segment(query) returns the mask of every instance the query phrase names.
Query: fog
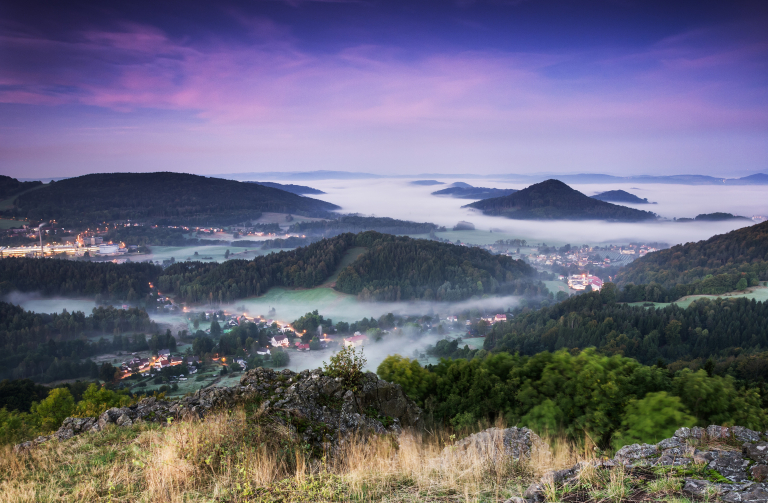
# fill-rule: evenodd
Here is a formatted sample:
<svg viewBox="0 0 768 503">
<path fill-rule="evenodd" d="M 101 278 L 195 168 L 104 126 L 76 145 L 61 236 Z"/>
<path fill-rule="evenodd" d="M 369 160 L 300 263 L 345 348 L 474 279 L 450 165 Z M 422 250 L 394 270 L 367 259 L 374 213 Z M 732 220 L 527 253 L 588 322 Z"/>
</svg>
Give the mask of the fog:
<svg viewBox="0 0 768 503">
<path fill-rule="evenodd" d="M 477 309 L 482 312 L 497 313 L 505 311 L 518 305 L 520 296 L 501 296 L 455 302 L 430 302 L 424 301 L 402 302 L 360 302 L 354 296 L 342 294 L 328 289 L 326 296 L 316 295 L 311 299 L 300 298 L 302 291 L 295 292 L 299 295 L 291 295 L 292 291 L 279 289 L 287 294 L 282 296 L 276 295 L 271 291 L 262 297 L 245 299 L 220 307 L 228 312 L 239 313 L 242 307 L 251 315 L 259 315 L 285 322 L 293 322 L 301 316 L 316 309 L 326 318 L 332 319 L 334 323 L 339 321 L 354 322 L 366 317 L 378 318 L 384 314 L 391 313 L 402 316 L 441 315 L 441 316 L 454 315 L 469 309 Z M 316 293 L 326 289 L 315 289 L 304 292 Z M 275 315 L 268 315 L 270 307 L 275 309 Z"/>
<path fill-rule="evenodd" d="M 340 205 L 344 213 L 357 213 L 423 222 L 427 221 L 450 228 L 462 220 L 472 222 L 478 230 L 499 232 L 495 239 L 521 238 L 533 242 L 545 242 L 549 244 L 603 244 L 610 243 L 623 244 L 631 241 L 681 243 L 700 240 L 752 224 L 748 221 L 702 222 L 679 223 L 675 222 L 623 223 L 611 223 L 595 221 L 569 222 L 559 221 L 549 222 L 516 220 L 482 215 L 479 211 L 461 208 L 472 200 L 432 196 L 431 192 L 446 186 L 419 186 L 410 184 L 408 180 L 326 180 L 312 181 L 311 185 L 327 193 L 315 197 Z M 768 200 L 765 186 L 698 186 L 659 184 L 588 184 L 572 186 L 589 196 L 608 190 L 625 190 L 657 204 L 627 206 L 654 212 L 665 218 L 694 217 L 700 213 L 726 212 L 750 217 L 754 215 L 768 215 Z M 444 179 L 447 184 L 462 181 L 478 186 L 523 189 L 525 185 L 515 183 L 456 179 Z"/>
<path fill-rule="evenodd" d="M 23 293 L 16 291 L 8 294 L 2 297 L 2 301 L 17 305 L 26 310 L 41 313 L 60 313 L 65 309 L 70 312 L 79 311 L 83 312 L 88 316 L 97 305 L 93 300 L 85 299 L 58 297 L 44 297 L 37 293 Z"/>
</svg>

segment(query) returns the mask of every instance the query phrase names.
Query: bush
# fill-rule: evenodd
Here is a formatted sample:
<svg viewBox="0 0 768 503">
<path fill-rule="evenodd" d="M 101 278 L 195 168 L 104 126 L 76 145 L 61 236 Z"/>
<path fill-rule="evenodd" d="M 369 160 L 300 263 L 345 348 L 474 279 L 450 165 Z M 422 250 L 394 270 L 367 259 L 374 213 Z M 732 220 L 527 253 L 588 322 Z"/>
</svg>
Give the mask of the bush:
<svg viewBox="0 0 768 503">
<path fill-rule="evenodd" d="M 364 357 L 362 349 L 358 353 L 353 346 L 345 346 L 342 350 L 330 357 L 330 363 L 323 363 L 323 369 L 325 374 L 331 377 L 342 379 L 345 388 L 356 389 L 364 377 L 363 369 L 367 361 Z"/>
<path fill-rule="evenodd" d="M 282 350 L 275 350 L 271 357 L 272 363 L 277 367 L 283 367 L 288 365 L 290 360 L 288 353 Z"/>
<path fill-rule="evenodd" d="M 615 447 L 633 443 L 655 443 L 663 439 L 672 437 L 676 429 L 683 427 L 690 427 L 696 424 L 695 419 L 687 413 L 679 397 L 671 396 L 665 391 L 654 393 L 649 393 L 641 400 L 632 400 L 626 407 L 622 422 L 623 433 L 615 435 L 614 443 Z"/>
</svg>

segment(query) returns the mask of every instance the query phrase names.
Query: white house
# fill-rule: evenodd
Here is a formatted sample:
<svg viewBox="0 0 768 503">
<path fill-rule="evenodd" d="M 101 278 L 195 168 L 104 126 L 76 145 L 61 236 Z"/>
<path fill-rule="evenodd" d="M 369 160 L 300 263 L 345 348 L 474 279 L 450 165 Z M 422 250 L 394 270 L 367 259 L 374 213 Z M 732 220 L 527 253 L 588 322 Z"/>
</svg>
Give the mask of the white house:
<svg viewBox="0 0 768 503">
<path fill-rule="evenodd" d="M 273 347 L 277 347 L 280 346 L 284 347 L 288 347 L 290 344 L 288 337 L 285 335 L 280 334 L 272 337 L 270 341 Z"/>
</svg>

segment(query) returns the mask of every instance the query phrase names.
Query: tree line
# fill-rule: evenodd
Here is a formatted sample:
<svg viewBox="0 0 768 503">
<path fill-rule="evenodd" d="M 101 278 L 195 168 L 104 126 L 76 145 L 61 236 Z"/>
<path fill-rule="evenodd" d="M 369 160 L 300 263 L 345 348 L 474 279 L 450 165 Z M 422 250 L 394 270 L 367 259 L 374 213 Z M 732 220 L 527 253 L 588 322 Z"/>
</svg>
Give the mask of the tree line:
<svg viewBox="0 0 768 503">
<path fill-rule="evenodd" d="M 357 233 L 371 230 L 387 234 L 427 234 L 434 231 L 441 231 L 446 229 L 431 223 L 421 223 L 401 220 L 385 217 L 366 217 L 355 215 L 346 215 L 333 220 L 311 221 L 296 222 L 289 228 L 289 232 L 305 234 L 311 236 L 331 237 L 348 232 Z"/>
<path fill-rule="evenodd" d="M 162 271 L 161 267 L 148 263 L 129 263 L 117 264 L 110 262 L 90 262 L 59 259 L 42 259 L 11 257 L 0 260 L 0 295 L 14 291 L 29 292 L 38 292 L 44 295 L 79 296 L 94 297 L 98 295 L 102 299 L 135 301 L 145 298 L 150 292 L 149 283 L 155 281 Z"/>
<path fill-rule="evenodd" d="M 705 370 L 684 369 L 674 373 L 657 366 L 646 366 L 633 359 L 617 355 L 601 355 L 591 350 L 543 352 L 530 356 L 501 352 L 495 353 L 481 352 L 471 359 L 443 359 L 439 364 L 423 367 L 416 361 L 396 355 L 386 358 L 377 369 L 380 378 L 402 385 L 405 392 L 422 404 L 433 420 L 450 424 L 458 429 L 471 428 L 481 420 L 504 419 L 507 424 L 527 426 L 541 433 L 563 433 L 574 439 L 590 439 L 601 448 L 617 447 L 634 442 L 655 442 L 671 436 L 676 428 L 683 426 L 718 424 L 743 425 L 761 432 L 768 423 L 758 390 L 739 386 L 731 376 L 709 376 Z"/>
<path fill-rule="evenodd" d="M 542 351 L 570 350 L 594 347 L 604 354 L 619 354 L 635 358 L 644 363 L 656 363 L 661 357 L 665 362 L 724 357 L 737 352 L 752 352 L 761 351 L 768 347 L 768 303 L 742 298 L 710 300 L 706 298 L 699 299 L 686 308 L 673 304 L 663 308 L 636 306 L 615 302 L 614 286 L 608 282 L 601 291 L 574 296 L 563 302 L 536 311 L 518 312 L 510 321 L 495 324 L 485 340 L 485 349 L 532 355 Z M 768 380 L 768 368 L 758 379 Z"/>
<path fill-rule="evenodd" d="M 625 287 L 631 284 L 640 285 L 656 284 L 660 289 L 675 290 L 674 295 L 703 294 L 716 294 L 754 286 L 760 281 L 768 280 L 768 222 L 763 222 L 702 241 L 677 245 L 667 249 L 651 253 L 630 263 L 617 274 L 616 281 L 618 286 Z"/>
</svg>

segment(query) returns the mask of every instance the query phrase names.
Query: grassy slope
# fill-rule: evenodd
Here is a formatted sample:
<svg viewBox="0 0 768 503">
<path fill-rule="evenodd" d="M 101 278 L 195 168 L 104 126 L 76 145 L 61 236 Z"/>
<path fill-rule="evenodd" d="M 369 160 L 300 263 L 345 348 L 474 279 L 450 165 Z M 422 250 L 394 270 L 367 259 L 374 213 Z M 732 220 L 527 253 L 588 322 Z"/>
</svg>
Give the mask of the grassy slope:
<svg viewBox="0 0 768 503">
<path fill-rule="evenodd" d="M 199 422 L 182 422 L 165 427 L 147 423 L 125 428 L 110 427 L 101 433 L 85 434 L 63 442 L 52 441 L 25 454 L 14 454 L 9 447 L 0 449 L 0 501 L 95 502 L 317 502 L 340 501 L 393 502 L 501 502 L 513 496 L 521 496 L 528 485 L 550 470 L 566 468 L 594 456 L 593 450 L 558 441 L 546 441 L 551 448 L 536 449 L 531 459 L 521 463 L 483 463 L 471 456 L 457 456 L 445 461 L 441 450 L 455 440 L 448 431 L 438 429 L 419 437 L 405 432 L 396 447 L 390 438 L 375 439 L 364 444 L 351 439 L 336 456 L 328 455 L 320 464 L 306 459 L 299 438 L 289 430 L 265 419 L 254 409 L 217 413 Z M 684 477 L 710 478 L 703 464 L 685 469 L 649 469 L 638 471 L 584 469 L 575 485 L 547 487 L 548 501 L 578 501 L 582 502 L 629 501 L 689 502 L 680 495 Z M 718 443 L 717 447 L 732 450 L 733 446 Z"/>
</svg>

